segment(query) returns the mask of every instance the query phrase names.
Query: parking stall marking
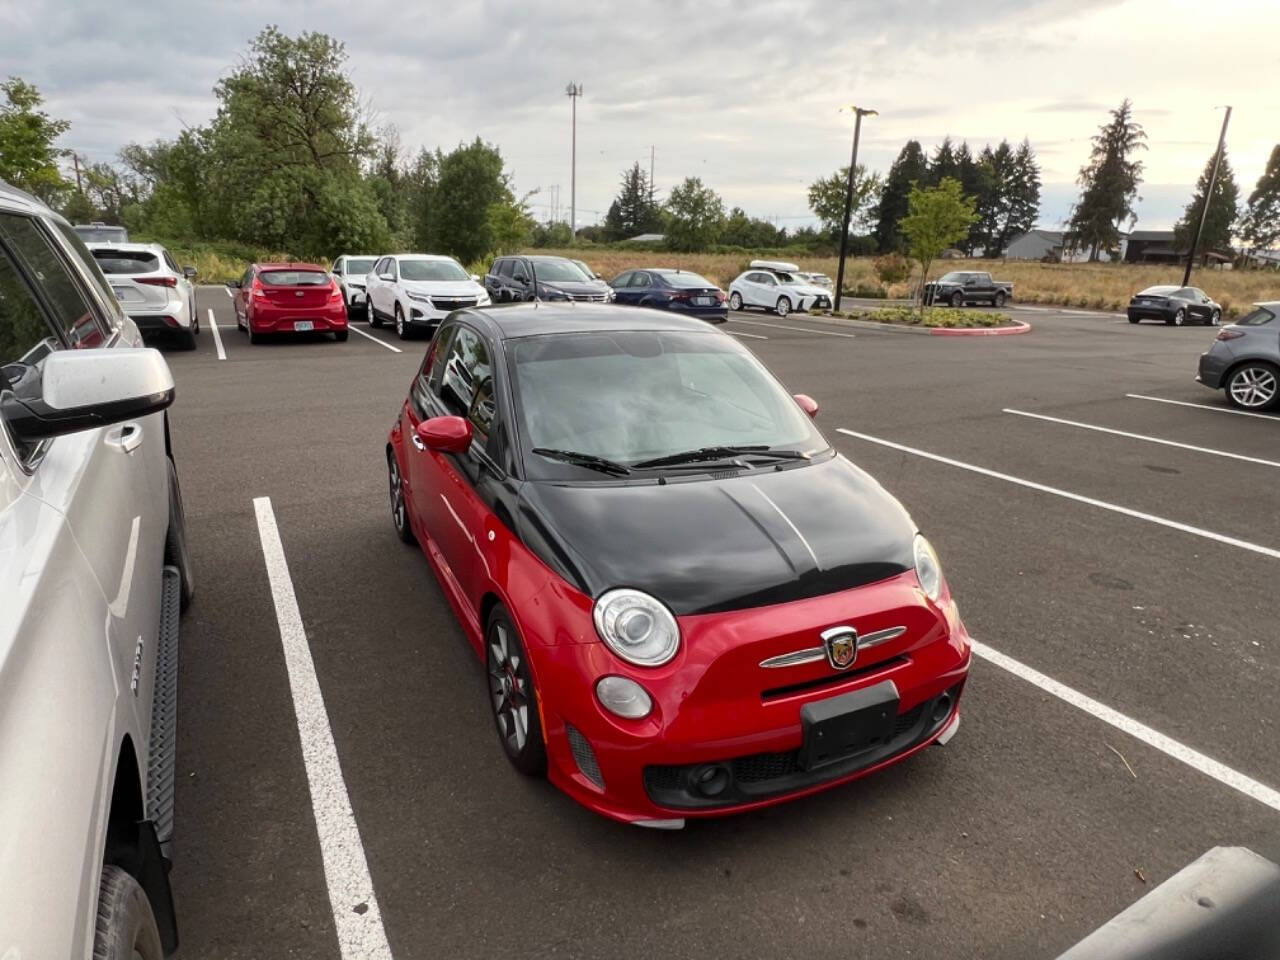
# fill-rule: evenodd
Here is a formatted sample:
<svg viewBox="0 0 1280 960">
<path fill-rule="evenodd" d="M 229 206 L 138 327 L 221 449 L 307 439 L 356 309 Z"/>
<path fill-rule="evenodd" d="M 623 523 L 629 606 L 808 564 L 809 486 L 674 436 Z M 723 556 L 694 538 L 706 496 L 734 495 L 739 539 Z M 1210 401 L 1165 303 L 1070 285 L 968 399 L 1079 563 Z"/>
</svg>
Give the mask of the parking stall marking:
<svg viewBox="0 0 1280 960">
<path fill-rule="evenodd" d="M 391 960 L 392 956 L 373 887 L 364 850 L 336 752 L 336 748 L 270 499 L 262 496 L 253 500 L 262 549 L 281 637 L 334 922 L 342 960 Z"/>
<path fill-rule="evenodd" d="M 402 350 L 363 330 L 349 322 L 348 329 L 366 338 L 395 353 L 402 353 Z"/>
<path fill-rule="evenodd" d="M 781 329 L 842 338 L 855 338 L 854 334 L 820 330 L 808 328 L 741 319 L 731 318 L 732 322 Z"/>
<path fill-rule="evenodd" d="M 1280 416 L 1240 410 L 1213 405 L 1130 393 L 1125 395 L 1128 398 L 1152 401 L 1210 411 L 1274 421 L 1280 420 Z"/>
<path fill-rule="evenodd" d="M 218 360 L 226 360 L 226 355 L 215 318 L 213 308 L 208 308 L 207 313 L 211 331 L 214 338 Z"/>
<path fill-rule="evenodd" d="M 229 299 L 234 299 L 234 296 L 231 291 L 229 287 L 224 286 L 223 289 Z"/>
<path fill-rule="evenodd" d="M 1189 444 L 1061 418 L 1004 407 L 1002 412 L 1108 434 L 1187 450 L 1267 466 L 1280 468 L 1280 462 Z"/>
<path fill-rule="evenodd" d="M 1280 813 L 1280 792 L 1068 686 L 974 639 L 971 649 L 975 655 L 1066 702 L 1176 760 Z"/>
<path fill-rule="evenodd" d="M 837 432 L 859 439 L 993 478 L 1145 521 L 1276 559 L 1280 559 L 1280 550 L 1169 519 L 1003 473 L 844 428 L 837 428 Z"/>
<path fill-rule="evenodd" d="M 727 331 L 733 336 L 743 338 L 765 340 L 769 339 L 767 336 L 755 334 L 751 334 L 739 332 Z"/>
</svg>

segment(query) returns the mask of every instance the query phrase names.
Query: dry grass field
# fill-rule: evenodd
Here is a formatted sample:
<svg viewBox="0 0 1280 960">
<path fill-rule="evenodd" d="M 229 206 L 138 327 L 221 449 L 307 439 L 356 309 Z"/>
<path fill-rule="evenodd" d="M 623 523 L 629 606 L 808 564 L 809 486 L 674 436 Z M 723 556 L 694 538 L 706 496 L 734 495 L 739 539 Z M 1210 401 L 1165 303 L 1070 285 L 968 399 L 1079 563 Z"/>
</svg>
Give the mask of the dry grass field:
<svg viewBox="0 0 1280 960">
<path fill-rule="evenodd" d="M 1122 310 L 1134 292 L 1155 284 L 1180 284 L 1182 267 L 1111 264 L 1048 264 L 1020 261 L 952 260 L 938 262 L 931 271 L 931 278 L 953 269 L 989 270 L 996 279 L 1014 282 L 1015 302 L 1053 304 L 1092 309 Z M 751 256 L 739 254 L 682 254 L 653 251 L 594 250 L 588 247 L 571 250 L 540 250 L 528 252 L 572 256 L 585 261 L 599 274 L 609 279 L 628 268 L 642 266 L 665 266 L 691 270 L 725 287 L 745 267 Z M 1252 302 L 1280 298 L 1280 271 L 1239 271 L 1197 268 L 1191 281 L 1223 305 L 1226 318 L 1246 312 Z M 845 290 L 851 290 L 860 285 L 880 286 L 869 257 L 847 260 Z M 834 278 L 839 264 L 835 257 L 801 257 L 794 260 L 802 270 L 822 272 Z M 888 297 L 909 297 L 912 281 L 888 285 Z"/>
</svg>

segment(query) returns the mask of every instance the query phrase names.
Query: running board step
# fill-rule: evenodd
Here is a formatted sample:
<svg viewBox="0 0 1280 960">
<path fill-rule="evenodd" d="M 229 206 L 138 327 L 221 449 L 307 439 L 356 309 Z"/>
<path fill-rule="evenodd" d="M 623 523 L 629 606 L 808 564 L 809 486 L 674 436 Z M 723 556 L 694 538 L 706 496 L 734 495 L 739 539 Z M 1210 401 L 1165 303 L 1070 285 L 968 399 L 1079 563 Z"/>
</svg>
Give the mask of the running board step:
<svg viewBox="0 0 1280 960">
<path fill-rule="evenodd" d="M 165 862 L 172 864 L 172 846 L 174 819 L 178 674 L 179 658 L 179 627 L 181 596 L 181 579 L 177 566 L 166 566 L 163 571 L 161 612 L 155 671 L 155 681 L 148 763 L 147 798 L 146 810 L 148 819 L 152 820 Z"/>
</svg>

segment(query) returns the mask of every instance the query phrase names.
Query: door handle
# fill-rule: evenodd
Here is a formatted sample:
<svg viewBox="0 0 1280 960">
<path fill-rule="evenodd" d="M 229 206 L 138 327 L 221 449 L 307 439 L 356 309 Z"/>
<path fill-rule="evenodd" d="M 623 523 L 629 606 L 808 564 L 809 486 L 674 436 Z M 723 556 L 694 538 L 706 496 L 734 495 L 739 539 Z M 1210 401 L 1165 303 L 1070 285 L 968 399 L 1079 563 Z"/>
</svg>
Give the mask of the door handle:
<svg viewBox="0 0 1280 960">
<path fill-rule="evenodd" d="M 139 424 L 131 422 L 124 425 L 108 434 L 105 440 L 106 444 L 125 453 L 132 453 L 140 446 L 143 440 L 143 431 Z"/>
<path fill-rule="evenodd" d="M 411 434 L 411 441 L 415 448 L 420 451 L 426 451 L 426 445 L 419 436 L 415 434 Z"/>
</svg>

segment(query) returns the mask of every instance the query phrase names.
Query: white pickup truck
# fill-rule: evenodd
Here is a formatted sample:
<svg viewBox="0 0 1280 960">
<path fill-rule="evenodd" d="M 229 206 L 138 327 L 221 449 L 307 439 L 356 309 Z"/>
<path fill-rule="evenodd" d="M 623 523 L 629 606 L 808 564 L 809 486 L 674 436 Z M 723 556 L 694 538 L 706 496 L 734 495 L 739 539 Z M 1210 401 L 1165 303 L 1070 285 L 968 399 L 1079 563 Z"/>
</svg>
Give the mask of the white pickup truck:
<svg viewBox="0 0 1280 960">
<path fill-rule="evenodd" d="M 177 948 L 177 930 L 168 878 L 173 822 L 178 620 L 193 591 L 181 495 L 170 447 L 166 409 L 174 399 L 174 381 L 161 354 L 143 347 L 137 328 L 122 312 L 105 278 L 69 224 L 38 201 L 0 182 L 0 831 L 0 958 L 157 959 Z"/>
</svg>

